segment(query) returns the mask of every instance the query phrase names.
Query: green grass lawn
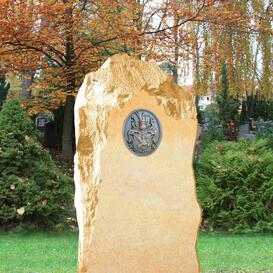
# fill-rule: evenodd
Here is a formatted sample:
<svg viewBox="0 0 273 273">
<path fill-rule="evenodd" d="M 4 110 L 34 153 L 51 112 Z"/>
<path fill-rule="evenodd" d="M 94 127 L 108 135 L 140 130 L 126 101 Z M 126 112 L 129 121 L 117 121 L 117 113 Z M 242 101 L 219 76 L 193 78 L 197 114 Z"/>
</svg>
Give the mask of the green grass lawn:
<svg viewBox="0 0 273 273">
<path fill-rule="evenodd" d="M 260 272 L 273 272 L 273 235 L 230 235 L 210 233 L 201 233 L 198 243 L 198 251 L 201 268 L 201 272 L 249 272 L 253 273 Z"/>
<path fill-rule="evenodd" d="M 30 234 L 29 235 L 0 233 L 0 273 L 75 273 L 77 261 L 77 233 L 66 232 L 64 233 L 56 233 L 50 234 L 46 233 Z M 198 243 L 198 249 L 201 266 L 201 272 L 273 272 L 273 235 L 228 235 L 212 233 L 201 233 Z"/>
<path fill-rule="evenodd" d="M 66 233 L 54 233 L 52 234 L 44 233 L 24 235 L 20 234 L 8 234 L 0 233 L 0 273 L 72 273 L 76 273 L 77 257 L 77 234 L 68 232 Z"/>
</svg>

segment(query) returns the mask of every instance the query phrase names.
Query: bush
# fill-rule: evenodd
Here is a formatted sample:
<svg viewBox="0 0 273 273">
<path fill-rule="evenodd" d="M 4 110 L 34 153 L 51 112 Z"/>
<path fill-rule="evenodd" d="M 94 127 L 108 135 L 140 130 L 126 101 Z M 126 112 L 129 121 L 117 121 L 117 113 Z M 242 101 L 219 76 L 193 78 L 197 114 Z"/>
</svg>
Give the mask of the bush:
<svg viewBox="0 0 273 273">
<path fill-rule="evenodd" d="M 265 100 L 257 95 L 253 95 L 255 96 L 247 96 L 243 101 L 243 107 L 241 115 L 243 114 L 245 117 L 245 119 L 247 119 L 251 118 L 255 120 L 263 119 L 264 120 L 273 120 L 273 101 L 271 100 Z M 260 91 L 256 92 L 260 94 Z M 244 117 L 242 117 L 242 121 L 243 119 Z"/>
<path fill-rule="evenodd" d="M 203 126 L 202 139 L 202 150 L 211 142 L 217 140 L 224 140 L 224 134 L 220 119 L 219 118 L 219 109 L 217 104 L 213 103 L 209 105 L 201 112 L 201 114 L 203 122 L 202 128 Z"/>
<path fill-rule="evenodd" d="M 222 229 L 237 232 L 252 232 L 273 231 L 273 163 L 272 142 L 265 140 L 260 140 L 256 142 L 245 141 L 235 142 L 224 141 L 220 142 L 216 141 L 209 144 L 202 154 L 197 163 L 196 168 L 197 190 L 200 204 L 203 208 L 203 227 L 207 228 Z"/>
<path fill-rule="evenodd" d="M 257 132 L 256 134 L 258 138 L 268 138 L 273 137 L 273 121 L 267 121 L 259 120 L 257 123 Z"/>
<path fill-rule="evenodd" d="M 48 152 L 42 148 L 37 139 L 33 124 L 29 118 L 26 111 L 20 107 L 20 100 L 14 99 L 5 103 L 0 114 L 0 225 L 8 228 L 21 226 L 25 226 L 33 228 L 51 228 L 62 220 L 66 209 L 71 204 L 73 187 L 70 179 L 65 175 L 60 172 L 52 160 Z"/>
<path fill-rule="evenodd" d="M 217 104 L 215 103 L 211 103 L 211 104 L 207 106 L 204 110 L 201 111 L 202 118 L 202 122 L 207 128 L 208 129 L 215 129 L 215 127 L 219 127 L 221 125 L 221 121 L 219 118 L 219 108 Z"/>
</svg>

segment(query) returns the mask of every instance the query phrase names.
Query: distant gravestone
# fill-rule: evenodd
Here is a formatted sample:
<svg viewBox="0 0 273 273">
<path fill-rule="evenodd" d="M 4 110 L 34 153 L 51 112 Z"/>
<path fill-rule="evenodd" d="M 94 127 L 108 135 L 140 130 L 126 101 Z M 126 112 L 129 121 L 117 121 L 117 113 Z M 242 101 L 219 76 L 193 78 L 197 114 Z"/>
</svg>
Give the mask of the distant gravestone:
<svg viewBox="0 0 273 273">
<path fill-rule="evenodd" d="M 36 129 L 42 132 L 44 132 L 45 128 L 45 124 L 47 121 L 47 117 L 44 115 L 40 114 L 36 117 L 35 121 Z"/>
<path fill-rule="evenodd" d="M 75 166 L 75 183 L 76 187 L 75 202 L 79 227 L 79 246 L 78 273 L 194 273 L 199 271 L 196 249 L 196 242 L 200 219 L 200 210 L 196 196 L 192 161 L 197 130 L 197 123 L 194 102 L 191 94 L 185 92 L 154 63 L 141 61 L 125 55 L 116 55 L 107 60 L 99 70 L 87 75 L 77 97 L 75 108 L 76 147 Z"/>
<path fill-rule="evenodd" d="M 45 123 L 44 134 L 43 143 L 45 147 L 57 148 L 61 147 L 61 141 L 60 137 L 57 133 L 56 126 L 56 122 L 54 121 L 49 121 Z"/>
<path fill-rule="evenodd" d="M 240 139 L 244 139 L 246 136 L 247 135 L 251 134 L 250 133 L 250 124 L 248 123 L 244 123 L 246 124 L 240 125 L 239 130 L 239 137 Z"/>
</svg>

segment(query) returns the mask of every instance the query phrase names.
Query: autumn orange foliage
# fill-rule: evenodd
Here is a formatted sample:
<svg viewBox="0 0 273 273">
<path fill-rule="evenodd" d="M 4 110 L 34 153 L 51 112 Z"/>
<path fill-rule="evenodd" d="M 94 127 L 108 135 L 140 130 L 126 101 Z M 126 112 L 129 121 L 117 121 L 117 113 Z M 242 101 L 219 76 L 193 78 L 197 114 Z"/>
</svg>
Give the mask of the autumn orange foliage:
<svg viewBox="0 0 273 273">
<path fill-rule="evenodd" d="M 216 92 L 219 88 L 221 63 L 227 62 L 230 94 L 234 96 L 252 95 L 256 92 L 267 98 L 272 98 L 272 29 L 273 5 L 272 1 L 262 0 L 241 1 L 237 0 L 195 0 L 191 1 L 181 0 L 129 0 L 125 1 L 117 0 L 0 0 L 0 62 L 2 72 L 17 71 L 30 79 L 31 99 L 26 100 L 26 106 L 31 114 L 55 108 L 67 101 L 68 96 L 75 96 L 85 74 L 98 68 L 107 57 L 118 52 L 125 52 L 138 58 L 153 59 L 160 62 L 169 62 L 175 80 L 192 76 L 195 94 L 200 95 L 212 90 Z M 72 124 L 73 120 L 71 115 L 64 124 Z M 72 109 L 67 109 L 65 118 Z M 262 56 L 261 62 L 258 56 Z"/>
<path fill-rule="evenodd" d="M 66 95 L 75 93 L 86 73 L 98 68 L 108 55 L 120 52 L 124 52 L 149 59 L 169 62 L 186 73 L 190 71 L 186 64 L 189 60 L 194 63 L 194 70 L 196 93 L 202 92 L 209 87 L 204 83 L 207 75 L 200 75 L 214 71 L 216 76 L 212 80 L 214 84 L 219 83 L 217 79 L 222 61 L 226 59 L 230 72 L 230 82 L 237 82 L 233 88 L 238 89 L 249 88 L 250 79 L 246 82 L 240 81 L 244 72 L 241 63 L 247 62 L 245 54 L 250 52 L 249 38 L 251 34 L 266 31 L 270 36 L 272 32 L 271 27 L 263 23 L 267 13 L 270 19 L 272 15 L 272 6 L 266 6 L 265 1 L 255 0 L 245 3 L 236 0 L 230 1 L 202 0 L 188 1 L 166 0 L 161 1 L 151 0 L 131 0 L 125 1 L 111 0 L 1 0 L 0 5 L 1 10 L 0 17 L 1 26 L 0 33 L 0 51 L 2 70 L 17 70 L 24 75 L 29 75 L 30 71 L 36 75 L 32 89 L 39 107 L 35 110 L 35 104 L 32 100 L 32 111 L 36 112 L 41 107 L 47 108 L 56 106 L 64 102 Z M 203 81 L 203 87 L 198 88 Z"/>
<path fill-rule="evenodd" d="M 40 107 L 45 103 L 44 107 L 56 106 L 63 102 L 67 94 L 76 92 L 85 74 L 90 71 L 97 68 L 105 58 L 106 55 L 128 48 L 137 48 L 138 32 L 134 26 L 136 17 L 135 10 L 135 1 L 127 1 L 121 6 L 118 1 L 93 1 L 65 0 L 61 1 L 45 0 L 41 1 L 33 0 L 7 0 L 1 2 L 1 22 L 0 39 L 1 43 L 0 52 L 3 70 L 17 70 L 24 74 L 34 70 L 36 74 L 36 84 L 31 88 L 36 89 L 35 94 Z M 45 98 L 39 101 L 38 98 Z"/>
</svg>

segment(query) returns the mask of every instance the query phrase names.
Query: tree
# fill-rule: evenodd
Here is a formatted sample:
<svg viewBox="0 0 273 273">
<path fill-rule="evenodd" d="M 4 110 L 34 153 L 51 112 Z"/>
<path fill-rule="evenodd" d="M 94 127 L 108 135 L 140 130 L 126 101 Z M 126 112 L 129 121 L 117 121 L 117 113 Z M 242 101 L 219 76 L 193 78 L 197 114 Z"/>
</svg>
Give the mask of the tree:
<svg viewBox="0 0 273 273">
<path fill-rule="evenodd" d="M 190 72 L 189 65 L 193 61 L 194 55 L 191 47 L 195 38 L 192 34 L 192 23 L 202 21 L 204 20 L 204 16 L 214 4 L 215 0 L 191 1 L 184 1 L 171 0 L 167 1 L 160 1 L 162 4 L 155 5 L 148 17 L 150 19 L 145 21 L 146 23 L 143 33 L 145 36 L 144 43 L 147 48 L 146 51 L 146 58 L 154 58 L 159 61 L 166 61 L 172 64 L 172 73 L 175 81 L 178 81 L 179 72 L 185 76 Z M 151 18 L 156 17 L 153 22 Z"/>
<path fill-rule="evenodd" d="M 221 75 L 221 90 L 218 96 L 217 97 L 217 101 L 219 108 L 219 117 L 222 123 L 223 128 L 225 136 L 227 140 L 237 140 L 238 134 L 237 125 L 238 127 L 238 103 L 236 99 L 229 95 L 228 77 L 227 64 L 223 62 L 222 66 Z"/>
<path fill-rule="evenodd" d="M 3 70 L 11 69 L 16 70 L 25 75 L 35 75 L 30 88 L 35 96 L 27 106 L 31 114 L 35 114 L 45 109 L 50 110 L 57 107 L 61 104 L 65 104 L 65 112 L 63 132 L 63 155 L 65 159 L 71 162 L 73 157 L 72 145 L 73 113 L 74 98 L 85 74 L 97 68 L 105 59 L 108 55 L 123 51 L 138 56 L 145 55 L 146 59 L 156 55 L 155 45 L 164 38 L 165 45 L 172 43 L 172 34 L 175 38 L 175 56 L 170 59 L 175 64 L 174 75 L 177 79 L 177 70 L 179 55 L 179 43 L 183 40 L 178 33 L 180 27 L 193 19 L 197 19 L 203 9 L 214 1 L 208 0 L 188 4 L 185 0 L 182 5 L 177 5 L 176 1 L 162 1 L 162 3 L 152 0 L 111 1 L 107 0 L 70 0 L 44 1 L 22 0 L 18 1 L 6 0 L 0 2 L 1 13 L 0 18 L 2 26 L 0 30 L 0 54 L 3 59 L 4 65 Z M 170 27 L 167 22 L 170 17 L 176 17 Z M 155 24 L 159 16 L 159 25 Z M 164 52 L 164 56 L 168 56 L 168 52 Z"/>
<path fill-rule="evenodd" d="M 273 14 L 273 5 L 272 1 L 257 0 L 247 1 L 234 0 L 234 1 L 216 1 L 205 14 L 205 20 L 199 20 L 193 23 L 198 30 L 193 33 L 196 39 L 192 39 L 192 48 L 195 55 L 193 59 L 194 65 L 194 78 L 196 93 L 201 94 L 206 93 L 208 89 L 215 90 L 220 90 L 221 76 L 221 63 L 226 62 L 229 72 L 228 78 L 229 86 L 229 94 L 235 96 L 250 96 L 259 93 L 259 96 L 272 99 L 272 89 L 270 86 L 273 71 L 271 62 L 272 58 L 272 33 L 272 26 L 269 22 Z"/>
<path fill-rule="evenodd" d="M 63 132 L 63 158 L 71 163 L 73 158 L 72 143 L 74 97 L 86 73 L 98 67 L 106 57 L 102 53 L 108 50 L 117 52 L 132 48 L 137 52 L 135 41 L 136 34 L 138 30 L 134 28 L 135 9 L 136 1 L 131 1 L 121 4 L 117 1 L 98 0 L 94 1 L 70 0 L 44 1 L 21 0 L 19 1 L 8 0 L 0 2 L 1 13 L 0 18 L 1 22 L 0 37 L 1 44 L 0 51 L 4 63 L 2 69 L 6 70 L 11 69 L 19 71 L 23 74 L 32 71 L 37 75 L 31 88 L 36 91 L 36 96 L 28 106 L 31 113 L 34 114 L 44 109 L 51 109 L 56 108 L 61 104 L 65 104 L 65 112 Z"/>
<path fill-rule="evenodd" d="M 242 103 L 241 120 L 243 123 L 246 119 L 250 118 L 256 120 L 257 120 L 261 119 L 266 121 L 273 120 L 273 101 L 271 100 L 267 100 L 264 98 L 262 98 L 257 95 L 253 96 L 248 96 Z"/>
<path fill-rule="evenodd" d="M 1 226 L 9 227 L 22 226 L 29 228 L 50 228 L 61 221 L 68 206 L 72 206 L 72 197 L 73 189 L 71 179 L 61 173 L 52 160 L 49 154 L 40 144 L 37 137 L 33 123 L 26 112 L 21 106 L 20 100 L 16 99 L 12 99 L 5 103 L 0 113 L 0 212 L 0 222 Z"/>
<path fill-rule="evenodd" d="M 271 34 L 267 32 L 266 32 L 261 33 L 261 34 L 262 56 L 263 56 L 262 71 L 260 86 L 260 90 L 261 92 L 260 96 L 267 100 L 272 100 L 272 92 L 273 86 L 272 82 L 273 78 L 273 71 L 272 73 L 273 68 L 272 57 L 273 59 L 272 42 L 272 36 Z M 272 17 L 269 16 L 268 9 L 271 7 L 269 6 L 264 10 L 263 10 L 265 15 L 264 16 L 261 21 L 261 25 L 266 29 L 271 29 L 272 21 Z M 273 5 L 273 3 L 270 4 Z"/>
<path fill-rule="evenodd" d="M 226 61 L 229 71 L 229 93 L 233 95 L 245 95 L 255 91 L 258 84 L 262 86 L 261 93 L 270 92 L 271 67 L 270 54 L 272 27 L 269 23 L 272 15 L 272 3 L 264 0 L 242 1 L 238 0 L 230 1 L 203 0 L 193 1 L 162 0 L 164 1 L 148 0 L 111 1 L 107 0 L 37 0 L 5 0 L 0 2 L 1 11 L 0 16 L 1 25 L 0 34 L 0 54 L 4 65 L 3 70 L 11 69 L 19 71 L 23 74 L 34 75 L 30 88 L 34 97 L 28 105 L 29 111 L 34 114 L 43 109 L 50 110 L 64 104 L 65 108 L 63 147 L 63 154 L 65 159 L 72 161 L 73 102 L 85 74 L 98 68 L 107 57 L 118 52 L 123 52 L 147 59 L 154 59 L 158 61 L 167 61 L 173 65 L 172 73 L 176 81 L 178 78 L 178 68 L 184 76 L 194 74 L 194 85 L 196 94 L 204 93 L 209 89 L 219 90 L 221 74 L 221 63 Z M 258 56 L 262 53 L 264 59 L 261 72 Z"/>
<path fill-rule="evenodd" d="M 6 99 L 8 93 L 9 87 L 10 89 L 10 84 L 6 82 L 6 77 L 7 76 L 3 75 L 1 76 L 0 77 L 0 108 L 1 108 L 3 103 Z"/>
</svg>

